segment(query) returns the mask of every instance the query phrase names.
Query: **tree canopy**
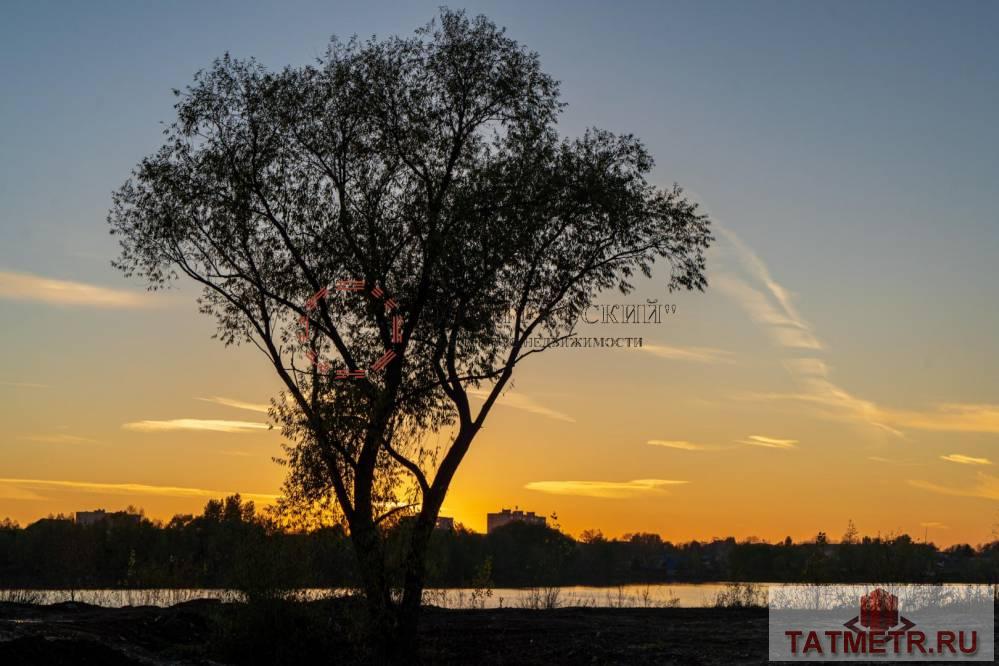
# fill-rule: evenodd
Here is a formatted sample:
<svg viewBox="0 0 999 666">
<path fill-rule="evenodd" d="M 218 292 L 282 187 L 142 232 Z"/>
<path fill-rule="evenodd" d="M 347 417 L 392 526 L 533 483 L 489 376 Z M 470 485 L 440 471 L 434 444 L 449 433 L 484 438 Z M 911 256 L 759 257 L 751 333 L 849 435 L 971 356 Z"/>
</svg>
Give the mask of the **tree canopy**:
<svg viewBox="0 0 999 666">
<path fill-rule="evenodd" d="M 444 9 L 439 19 L 407 38 L 332 41 L 326 55 L 313 65 L 270 71 L 254 61 L 223 57 L 177 94 L 176 120 L 166 128 L 164 146 L 143 161 L 115 196 L 109 221 L 122 246 L 116 266 L 159 289 L 183 274 L 202 285 L 201 309 L 218 320 L 218 337 L 228 345 L 248 342 L 260 347 L 284 383 L 287 394 L 274 399 L 272 414 L 289 440 L 290 492 L 314 499 L 332 494 L 364 550 L 379 549 L 372 532 L 378 521 L 409 502 L 420 508 L 413 553 L 421 551 L 458 465 L 521 360 L 544 349 L 525 346 L 530 337 L 541 333 L 554 342 L 571 336 L 582 311 L 605 289 L 632 290 L 634 280 L 661 265 L 669 290 L 705 288 L 705 251 L 712 239 L 708 219 L 675 187 L 662 190 L 647 180 L 654 161 L 638 139 L 593 128 L 575 140 L 560 137 L 556 123 L 562 107 L 557 82 L 541 69 L 539 58 L 486 19 Z M 426 446 L 426 432 L 444 429 L 450 434 L 440 449 Z M 468 399 L 474 389 L 486 396 L 477 410 Z"/>
</svg>

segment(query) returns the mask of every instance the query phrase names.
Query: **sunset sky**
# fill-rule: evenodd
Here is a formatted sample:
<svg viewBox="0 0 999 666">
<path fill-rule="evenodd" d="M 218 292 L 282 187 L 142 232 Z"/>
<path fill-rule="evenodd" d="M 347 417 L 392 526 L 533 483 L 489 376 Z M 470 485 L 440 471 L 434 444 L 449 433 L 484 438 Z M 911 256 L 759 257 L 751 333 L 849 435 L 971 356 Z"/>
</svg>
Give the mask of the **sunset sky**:
<svg viewBox="0 0 999 666">
<path fill-rule="evenodd" d="M 806 539 L 823 530 L 837 540 L 851 518 L 862 534 L 907 533 L 943 544 L 992 540 L 999 521 L 999 198 L 999 41 L 999 5 L 992 3 L 496 3 L 463 3 L 470 13 L 484 13 L 539 54 L 569 104 L 559 129 L 574 136 L 590 125 L 638 135 L 656 158 L 655 182 L 682 185 L 715 221 L 717 241 L 709 257 L 709 289 L 703 294 L 667 294 L 662 272 L 629 296 L 602 294 L 601 304 L 671 303 L 677 310 L 657 324 L 584 325 L 582 335 L 643 337 L 642 349 L 555 349 L 527 360 L 466 459 L 443 510 L 473 529 L 485 530 L 485 512 L 515 506 L 557 517 L 568 533 L 599 527 L 608 536 L 647 530 L 674 541 L 728 536 Z M 9 4 L 0 34 L 0 315 L 0 515 L 26 523 L 51 513 L 137 505 L 157 519 L 199 510 L 208 498 L 236 491 L 265 504 L 280 490 L 280 435 L 267 429 L 266 404 L 280 386 L 262 355 L 253 348 L 227 349 L 213 339 L 214 320 L 198 314 L 193 287 L 151 295 L 109 267 L 118 250 L 105 221 L 111 193 L 162 139 L 160 122 L 172 120 L 172 92 L 226 51 L 277 68 L 308 63 L 324 51 L 329 35 L 406 34 L 435 16 L 438 2 L 414 3 L 159 3 Z"/>
</svg>

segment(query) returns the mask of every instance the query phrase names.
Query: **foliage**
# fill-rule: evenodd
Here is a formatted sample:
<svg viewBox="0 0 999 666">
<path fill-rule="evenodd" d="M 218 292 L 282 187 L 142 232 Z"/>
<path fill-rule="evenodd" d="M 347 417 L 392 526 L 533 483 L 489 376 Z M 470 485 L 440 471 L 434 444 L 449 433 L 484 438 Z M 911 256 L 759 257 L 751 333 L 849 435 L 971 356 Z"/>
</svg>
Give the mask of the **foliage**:
<svg viewBox="0 0 999 666">
<path fill-rule="evenodd" d="M 672 544 L 655 535 L 628 535 L 626 539 L 577 540 L 545 526 L 512 523 L 485 536 L 462 528 L 434 531 L 429 550 L 429 586 L 477 589 L 475 603 L 483 602 L 495 587 L 529 587 L 540 589 L 562 585 L 616 585 L 675 581 L 812 582 L 999 582 L 999 541 L 979 546 L 957 545 L 941 550 L 931 544 L 914 543 L 907 535 L 887 537 L 858 537 L 854 543 L 825 544 L 721 540 Z M 177 516 L 162 526 L 145 519 L 80 526 L 67 519 L 44 519 L 24 527 L 0 527 L 0 587 L 16 590 L 26 588 L 231 588 L 251 599 L 280 600 L 303 588 L 353 588 L 360 585 L 357 560 L 345 531 L 340 526 L 293 533 L 276 529 L 269 519 L 251 512 L 238 496 L 209 502 L 200 516 Z M 31 601 L 38 598 L 10 592 L 0 599 Z M 394 529 L 406 530 L 405 520 Z"/>
<path fill-rule="evenodd" d="M 714 600 L 714 606 L 721 608 L 765 608 L 767 604 L 767 593 L 765 588 L 758 584 L 750 583 L 729 583 L 725 588 L 717 593 Z"/>
<path fill-rule="evenodd" d="M 262 351 L 284 384 L 285 393 L 273 399 L 271 415 L 287 440 L 288 501 L 302 505 L 334 497 L 357 551 L 359 570 L 376 621 L 393 624 L 394 555 L 382 539 L 400 505 L 417 507 L 401 557 L 403 608 L 410 624 L 421 599 L 430 534 L 453 477 L 495 402 L 510 383 L 516 364 L 545 348 L 527 346 L 533 335 L 560 341 L 572 336 L 581 313 L 605 289 L 629 292 L 638 273 L 650 278 L 657 262 L 664 266 L 669 290 L 706 287 L 705 252 L 712 239 L 707 218 L 675 188 L 663 190 L 647 182 L 654 161 L 638 139 L 595 129 L 574 140 L 560 137 L 555 126 L 561 107 L 557 82 L 540 68 L 539 58 L 485 18 L 444 9 L 438 20 L 409 38 L 334 41 L 317 65 L 270 72 L 256 62 L 223 57 L 177 94 L 176 120 L 166 128 L 162 148 L 144 160 L 115 195 L 108 221 L 122 248 L 115 265 L 158 290 L 182 275 L 201 285 L 200 309 L 218 321 L 217 337 L 226 344 L 252 343 Z M 338 381 L 336 373 L 368 369 L 388 349 L 395 357 L 382 371 Z M 366 293 L 322 291 L 342 280 L 360 280 Z M 473 390 L 487 395 L 477 412 L 469 402 Z M 429 433 L 446 433 L 439 448 L 428 443 Z M 398 305 L 371 296 L 376 285 Z"/>
<path fill-rule="evenodd" d="M 473 608 L 485 608 L 487 600 L 493 596 L 492 583 L 492 559 L 488 556 L 487 559 L 483 562 L 470 582 L 471 592 L 471 604 Z"/>
</svg>

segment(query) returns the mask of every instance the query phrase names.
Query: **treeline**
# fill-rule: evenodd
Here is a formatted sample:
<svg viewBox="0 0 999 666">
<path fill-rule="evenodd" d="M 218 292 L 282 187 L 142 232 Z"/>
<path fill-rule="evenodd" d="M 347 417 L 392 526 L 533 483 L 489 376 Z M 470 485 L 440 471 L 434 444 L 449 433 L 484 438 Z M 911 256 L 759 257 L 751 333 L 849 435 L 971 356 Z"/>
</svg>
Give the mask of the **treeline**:
<svg viewBox="0 0 999 666">
<path fill-rule="evenodd" d="M 999 582 L 999 541 L 977 547 L 958 545 L 942 550 L 904 535 L 883 538 L 858 537 L 853 530 L 837 543 L 830 543 L 823 533 L 806 543 L 721 540 L 673 544 L 654 534 L 637 534 L 610 540 L 590 530 L 576 540 L 554 528 L 514 522 L 486 536 L 459 528 L 436 531 L 430 551 L 429 586 L 462 586 L 613 585 L 631 583 L 724 581 L 795 582 Z M 0 523 L 0 588 L 230 588 L 248 591 L 356 586 L 358 580 L 352 547 L 342 527 L 328 527 L 305 533 L 289 533 L 236 496 L 210 501 L 200 516 L 177 516 L 164 525 L 133 515 L 112 515 L 96 524 L 79 525 L 66 516 L 43 519 L 22 528 L 8 521 Z M 407 523 L 405 518 L 387 530 L 388 552 L 400 561 Z"/>
</svg>

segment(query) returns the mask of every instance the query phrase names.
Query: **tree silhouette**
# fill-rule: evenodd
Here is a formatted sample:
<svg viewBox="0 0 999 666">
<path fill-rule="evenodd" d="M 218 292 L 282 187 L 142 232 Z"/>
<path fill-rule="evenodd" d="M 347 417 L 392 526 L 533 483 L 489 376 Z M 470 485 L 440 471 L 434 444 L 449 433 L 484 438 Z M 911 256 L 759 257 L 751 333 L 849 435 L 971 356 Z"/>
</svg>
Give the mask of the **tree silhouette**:
<svg viewBox="0 0 999 666">
<path fill-rule="evenodd" d="M 486 19 L 444 9 L 438 19 L 408 38 L 334 41 L 317 65 L 270 72 L 252 60 L 219 59 L 181 92 L 161 150 L 143 160 L 116 195 L 108 220 L 122 247 L 115 266 L 159 289 L 183 274 L 203 286 L 199 304 L 218 320 L 218 336 L 226 345 L 252 342 L 265 354 L 287 389 L 272 401 L 272 415 L 288 441 L 289 495 L 308 501 L 333 496 L 354 542 L 372 623 L 382 642 L 411 647 L 424 582 L 427 545 L 445 495 L 464 456 L 520 361 L 574 335 L 576 320 L 602 290 L 616 288 L 627 294 L 637 273 L 650 277 L 657 261 L 668 268 L 668 289 L 703 289 L 709 221 L 676 187 L 661 191 L 646 180 L 653 160 L 636 138 L 592 129 L 576 140 L 561 139 L 555 128 L 561 105 L 556 81 L 541 70 L 538 58 Z M 412 515 L 400 581 L 387 568 L 383 527 L 407 511 Z M 469 398 L 470 390 L 484 397 L 477 411 Z"/>
</svg>

